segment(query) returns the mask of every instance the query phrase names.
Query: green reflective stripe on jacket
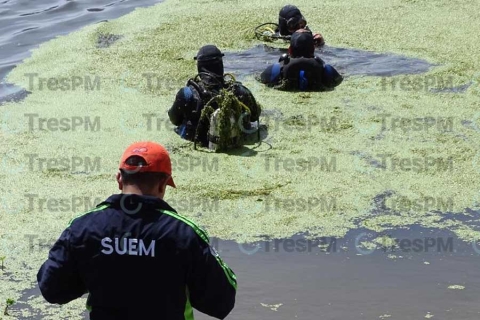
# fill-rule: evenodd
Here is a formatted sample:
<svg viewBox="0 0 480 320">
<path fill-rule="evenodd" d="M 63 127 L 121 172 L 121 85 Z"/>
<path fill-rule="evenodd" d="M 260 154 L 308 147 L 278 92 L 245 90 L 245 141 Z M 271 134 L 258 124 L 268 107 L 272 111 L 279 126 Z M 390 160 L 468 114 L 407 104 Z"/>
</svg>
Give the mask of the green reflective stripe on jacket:
<svg viewBox="0 0 480 320">
<path fill-rule="evenodd" d="M 199 227 L 192 221 L 187 218 L 180 215 L 172 211 L 163 210 L 159 209 L 161 212 L 169 215 L 183 222 L 192 227 L 195 231 L 203 240 L 209 244 L 209 236 L 207 232 L 201 228 Z"/>
<path fill-rule="evenodd" d="M 90 213 L 91 213 L 105 209 L 109 207 L 111 205 L 109 204 L 104 204 L 102 205 L 97 207 L 91 210 L 78 215 L 75 218 L 71 219 L 67 226 L 70 226 L 73 222 L 74 220 Z"/>
<path fill-rule="evenodd" d="M 86 304 L 86 308 L 90 313 L 92 310 L 92 306 L 88 305 L 88 300 L 87 300 Z"/>
<path fill-rule="evenodd" d="M 185 223 L 194 229 L 195 232 L 210 246 L 210 241 L 208 235 L 206 231 L 199 227 L 192 221 L 172 211 L 164 210 L 159 209 L 159 211 L 170 216 L 179 220 Z M 222 260 L 220 256 L 216 253 L 214 255 L 217 261 L 220 265 L 224 271 L 230 284 L 237 290 L 237 285 L 236 276 L 227 264 Z"/>
<path fill-rule="evenodd" d="M 193 307 L 192 307 L 190 302 L 189 295 L 188 286 L 186 289 L 186 302 L 184 314 L 184 319 L 187 320 L 194 320 Z"/>
</svg>

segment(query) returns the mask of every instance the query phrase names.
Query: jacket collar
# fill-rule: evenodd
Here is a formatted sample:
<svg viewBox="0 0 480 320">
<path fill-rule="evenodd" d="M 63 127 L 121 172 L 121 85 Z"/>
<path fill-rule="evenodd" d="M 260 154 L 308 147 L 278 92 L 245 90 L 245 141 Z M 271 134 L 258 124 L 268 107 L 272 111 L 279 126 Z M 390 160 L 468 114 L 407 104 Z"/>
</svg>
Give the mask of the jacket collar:
<svg viewBox="0 0 480 320">
<path fill-rule="evenodd" d="M 102 204 L 109 203 L 112 207 L 119 208 L 131 207 L 136 208 L 141 204 L 144 209 L 154 210 L 158 209 L 172 211 L 176 213 L 178 212 L 170 206 L 167 202 L 157 197 L 153 196 L 143 195 L 129 194 L 125 194 L 121 193 L 112 195 L 105 200 Z"/>
</svg>

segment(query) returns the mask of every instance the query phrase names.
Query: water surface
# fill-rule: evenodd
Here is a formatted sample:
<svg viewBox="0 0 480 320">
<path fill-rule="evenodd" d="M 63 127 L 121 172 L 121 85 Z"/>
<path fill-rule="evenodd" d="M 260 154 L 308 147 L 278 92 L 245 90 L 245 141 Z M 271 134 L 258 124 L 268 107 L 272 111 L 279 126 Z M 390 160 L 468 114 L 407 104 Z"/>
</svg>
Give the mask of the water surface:
<svg viewBox="0 0 480 320">
<path fill-rule="evenodd" d="M 428 72 L 434 65 L 424 60 L 404 56 L 395 54 L 381 53 L 354 49 L 331 47 L 326 45 L 321 48 L 316 50 L 316 54 L 320 57 L 327 63 L 335 67 L 338 71 L 344 75 L 391 76 L 406 74 L 415 74 Z M 270 64 L 276 63 L 282 54 L 287 53 L 287 49 L 274 48 L 266 45 L 260 45 L 242 52 L 229 52 L 225 53 L 225 69 L 243 76 L 254 73 L 260 73 Z"/>
<path fill-rule="evenodd" d="M 212 239 L 212 243 L 237 275 L 239 284 L 236 306 L 227 319 L 234 320 L 255 319 L 270 320 L 316 319 L 362 319 L 366 320 L 387 318 L 405 320 L 422 319 L 431 315 L 436 319 L 454 319 L 471 320 L 478 319 L 480 312 L 477 298 L 480 294 L 480 270 L 477 265 L 480 258 L 480 247 L 460 240 L 448 231 L 413 226 L 409 229 L 397 229 L 383 234 L 401 239 L 405 244 L 399 247 L 381 246 L 373 251 L 357 246 L 360 242 L 372 239 L 379 235 L 369 230 L 351 230 L 345 238 L 337 239 L 326 237 L 312 241 L 310 247 L 302 234 L 288 239 L 279 239 L 251 244 L 239 244 L 235 242 Z M 38 287 L 24 293 L 22 300 L 39 295 Z M 415 240 L 431 244 L 420 249 L 408 245 Z M 12 310 L 29 309 L 28 305 L 20 301 Z M 213 319 L 196 311 L 196 320 Z M 42 320 L 41 313 L 35 316 L 18 319 Z M 458 290 L 448 288 L 455 285 L 465 287 Z M 88 319 L 87 313 L 83 312 L 84 319 Z"/>
<path fill-rule="evenodd" d="M 25 91 L 20 88 L 4 83 L 3 79 L 14 67 L 31 54 L 30 50 L 34 49 L 40 44 L 60 35 L 66 35 L 87 25 L 117 18 L 130 12 L 136 8 L 149 6 L 161 2 L 161 0 L 56 0 L 37 0 L 33 1 L 25 0 L 3 0 L 0 4 L 0 101 L 19 100 L 25 95 Z"/>
</svg>

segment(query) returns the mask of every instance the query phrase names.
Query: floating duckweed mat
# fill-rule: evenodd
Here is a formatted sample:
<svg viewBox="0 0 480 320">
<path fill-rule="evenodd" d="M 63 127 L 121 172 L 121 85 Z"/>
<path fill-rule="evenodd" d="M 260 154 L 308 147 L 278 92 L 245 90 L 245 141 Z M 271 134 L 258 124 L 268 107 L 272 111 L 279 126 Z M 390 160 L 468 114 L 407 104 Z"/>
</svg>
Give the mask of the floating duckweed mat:
<svg viewBox="0 0 480 320">
<path fill-rule="evenodd" d="M 333 91 L 320 93 L 292 93 L 275 91 L 261 85 L 251 77 L 243 81 L 268 113 L 261 120 L 269 131 L 263 143 L 249 145 L 235 153 L 225 154 L 193 149 L 193 145 L 180 139 L 172 130 L 167 114 L 177 91 L 196 70 L 193 57 L 202 45 L 213 43 L 223 50 L 244 50 L 260 43 L 254 38 L 253 29 L 258 24 L 275 19 L 280 8 L 278 2 L 230 1 L 169 0 L 152 8 L 140 9 L 117 20 L 95 25 L 45 43 L 9 75 L 7 80 L 32 92 L 23 102 L 6 104 L 1 107 L 1 147 L 0 256 L 6 256 L 4 263 L 8 280 L 1 283 L 0 302 L 20 298 L 20 292 L 35 286 L 35 273 L 47 256 L 49 247 L 74 216 L 89 209 L 118 190 L 114 177 L 122 151 L 134 141 L 151 139 L 168 146 L 171 152 L 177 189 L 167 191 L 166 200 L 181 213 L 207 228 L 211 236 L 240 241 L 256 241 L 261 235 L 282 239 L 303 231 L 313 236 L 344 236 L 349 230 L 360 227 L 377 231 L 416 224 L 453 230 L 462 240 L 471 241 L 480 236 L 471 222 L 444 218 L 446 211 L 451 216 L 465 212 L 466 208 L 478 209 L 480 202 L 478 179 L 480 172 L 479 73 L 479 1 L 434 1 L 327 0 L 313 7 L 309 1 L 296 1 L 312 28 L 321 32 L 329 45 L 398 54 L 424 59 L 439 66 L 424 74 L 386 78 L 372 77 L 350 77 Z M 35 298 L 28 302 L 34 312 L 42 312 L 42 319 L 72 318 L 83 312 L 84 300 L 78 300 L 66 306 L 47 309 L 42 299 Z M 463 93 L 432 93 L 429 88 L 454 87 L 472 83 Z M 107 48 L 96 48 L 99 35 L 123 35 Z M 384 194 L 383 210 L 378 210 L 375 196 Z M 478 222 L 479 217 L 471 212 L 471 221 Z"/>
</svg>

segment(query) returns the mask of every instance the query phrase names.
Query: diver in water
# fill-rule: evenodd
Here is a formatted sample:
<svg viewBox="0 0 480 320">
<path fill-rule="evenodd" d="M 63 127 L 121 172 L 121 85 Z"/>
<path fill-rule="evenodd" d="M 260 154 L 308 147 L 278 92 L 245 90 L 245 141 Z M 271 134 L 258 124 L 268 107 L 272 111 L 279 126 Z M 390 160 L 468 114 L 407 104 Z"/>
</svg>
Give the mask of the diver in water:
<svg viewBox="0 0 480 320">
<path fill-rule="evenodd" d="M 311 31 L 304 29 L 299 29 L 292 34 L 288 53 L 281 56 L 278 63 L 271 65 L 264 70 L 259 78 L 261 82 L 278 89 L 307 91 L 312 90 L 327 90 L 336 87 L 343 81 L 343 77 L 330 65 L 325 63 L 321 58 L 315 55 L 315 42 L 314 37 Z"/>
<path fill-rule="evenodd" d="M 169 119 L 176 127 L 174 131 L 184 139 L 191 141 L 199 141 L 203 147 L 207 147 L 209 142 L 214 143 L 215 137 L 210 136 L 209 123 L 204 123 L 203 119 L 201 119 L 202 111 L 208 102 L 214 97 L 219 95 L 222 89 L 231 90 L 236 98 L 248 108 L 250 113 L 248 116 L 243 118 L 241 131 L 245 132 L 249 132 L 251 123 L 259 120 L 261 108 L 248 88 L 238 81 L 226 80 L 227 76 L 224 72 L 223 59 L 224 54 L 214 45 L 204 45 L 198 52 L 196 57 L 198 74 L 193 78 L 188 80 L 186 86 L 181 89 L 177 92 L 175 100 L 168 112 Z M 213 103 L 214 109 L 218 108 L 217 104 Z"/>
<path fill-rule="evenodd" d="M 275 31 L 278 35 L 285 36 L 292 35 L 296 31 L 300 29 L 305 29 L 311 31 L 307 25 L 307 22 L 301 12 L 296 6 L 292 5 L 286 5 L 280 10 L 279 14 L 278 27 Z M 320 33 L 313 33 L 313 37 L 315 46 L 321 46 L 325 44 L 325 41 L 323 37 Z"/>
</svg>

